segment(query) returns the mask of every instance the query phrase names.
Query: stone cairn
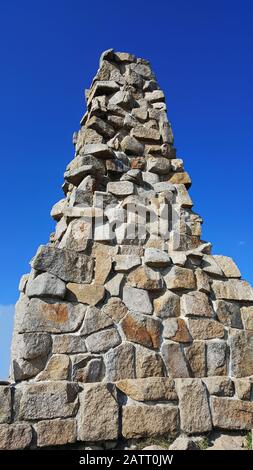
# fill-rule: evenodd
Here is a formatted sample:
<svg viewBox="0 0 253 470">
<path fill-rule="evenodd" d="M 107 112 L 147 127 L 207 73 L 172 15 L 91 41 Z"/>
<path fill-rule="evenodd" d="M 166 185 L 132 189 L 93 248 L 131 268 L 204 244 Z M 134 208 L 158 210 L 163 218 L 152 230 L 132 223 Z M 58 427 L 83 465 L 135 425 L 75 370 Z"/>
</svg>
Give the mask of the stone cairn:
<svg viewBox="0 0 253 470">
<path fill-rule="evenodd" d="M 31 262 L 31 273 L 22 277 L 20 284 L 21 297 L 17 304 L 13 337 L 10 382 L 0 385 L 0 449 L 36 448 L 80 442 L 84 445 L 112 447 L 134 439 L 200 434 L 219 428 L 227 430 L 250 430 L 253 426 L 252 378 L 253 374 L 253 288 L 240 278 L 240 272 L 230 257 L 211 255 L 211 244 L 201 241 L 201 218 L 192 211 L 192 202 L 187 190 L 192 183 L 174 149 L 172 130 L 166 114 L 165 98 L 147 61 L 126 53 L 116 53 L 112 49 L 102 53 L 99 69 L 86 95 L 87 111 L 81 120 L 81 128 L 74 136 L 75 155 L 65 171 L 63 189 L 65 197 L 53 207 L 51 214 L 58 224 L 48 244 L 40 247 Z"/>
</svg>

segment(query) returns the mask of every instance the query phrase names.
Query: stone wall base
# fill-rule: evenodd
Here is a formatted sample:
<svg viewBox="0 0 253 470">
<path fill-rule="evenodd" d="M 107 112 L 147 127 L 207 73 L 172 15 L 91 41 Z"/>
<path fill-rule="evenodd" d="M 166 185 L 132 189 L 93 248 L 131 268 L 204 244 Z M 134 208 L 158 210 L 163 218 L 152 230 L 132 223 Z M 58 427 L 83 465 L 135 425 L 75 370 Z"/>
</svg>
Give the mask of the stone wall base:
<svg viewBox="0 0 253 470">
<path fill-rule="evenodd" d="M 216 429 L 245 431 L 253 429 L 253 404 L 251 400 L 252 377 L 237 380 L 226 377 L 191 378 L 175 379 L 159 377 L 152 377 L 143 379 L 128 379 L 113 383 L 92 383 L 86 384 L 64 381 L 23 383 L 19 385 L 0 385 L 0 449 L 50 448 L 56 446 L 74 445 L 81 448 L 114 448 L 138 440 L 163 438 L 169 440 L 182 434 L 190 436 L 202 435 Z"/>
</svg>

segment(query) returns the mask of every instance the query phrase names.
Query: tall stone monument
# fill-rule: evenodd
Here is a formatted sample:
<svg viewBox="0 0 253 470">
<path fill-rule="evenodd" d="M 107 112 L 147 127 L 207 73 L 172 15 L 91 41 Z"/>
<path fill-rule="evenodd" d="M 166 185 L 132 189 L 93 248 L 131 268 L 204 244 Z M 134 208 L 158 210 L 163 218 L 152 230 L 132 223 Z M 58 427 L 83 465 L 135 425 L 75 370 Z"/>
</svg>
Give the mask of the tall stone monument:
<svg viewBox="0 0 253 470">
<path fill-rule="evenodd" d="M 211 255 L 211 244 L 201 240 L 201 218 L 192 210 L 193 204 L 188 192 L 191 180 L 173 146 L 173 134 L 166 112 L 165 98 L 147 61 L 128 54 L 107 50 L 101 56 L 99 69 L 86 95 L 87 109 L 73 138 L 75 153 L 64 174 L 64 198 L 53 206 L 51 214 L 56 222 L 56 228 L 48 244 L 40 246 L 32 261 L 30 274 L 22 277 L 20 284 L 20 299 L 17 304 L 12 349 L 10 384 L 0 385 L 0 447 L 14 449 L 30 447 L 35 448 L 75 443 L 117 446 L 121 442 L 149 437 L 203 434 L 217 428 L 232 430 L 247 430 L 253 427 L 252 379 L 253 373 L 253 289 L 241 276 L 238 268 L 229 256 Z"/>
</svg>

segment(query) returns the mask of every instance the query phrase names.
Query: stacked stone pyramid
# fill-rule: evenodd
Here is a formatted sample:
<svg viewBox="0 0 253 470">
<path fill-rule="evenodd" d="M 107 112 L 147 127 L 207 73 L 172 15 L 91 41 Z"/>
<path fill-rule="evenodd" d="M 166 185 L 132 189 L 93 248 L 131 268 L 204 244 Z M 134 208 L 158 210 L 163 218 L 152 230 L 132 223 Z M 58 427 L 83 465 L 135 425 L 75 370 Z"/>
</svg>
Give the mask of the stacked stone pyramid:
<svg viewBox="0 0 253 470">
<path fill-rule="evenodd" d="M 0 448 L 41 447 L 77 443 L 116 446 L 123 440 L 162 436 L 205 433 L 214 428 L 247 430 L 253 428 L 252 378 L 253 374 L 253 288 L 242 277 L 232 258 L 211 254 L 211 244 L 201 240 L 201 218 L 192 210 L 193 204 L 188 193 L 191 181 L 173 144 L 173 134 L 166 112 L 165 98 L 147 61 L 126 53 L 116 53 L 111 49 L 102 53 L 99 69 L 86 95 L 87 109 L 73 138 L 76 153 L 65 171 L 63 189 L 65 197 L 53 207 L 51 214 L 57 223 L 49 243 L 40 247 L 31 262 L 31 273 L 22 277 L 20 284 L 21 295 L 17 305 L 11 358 L 11 384 L 0 385 Z"/>
</svg>

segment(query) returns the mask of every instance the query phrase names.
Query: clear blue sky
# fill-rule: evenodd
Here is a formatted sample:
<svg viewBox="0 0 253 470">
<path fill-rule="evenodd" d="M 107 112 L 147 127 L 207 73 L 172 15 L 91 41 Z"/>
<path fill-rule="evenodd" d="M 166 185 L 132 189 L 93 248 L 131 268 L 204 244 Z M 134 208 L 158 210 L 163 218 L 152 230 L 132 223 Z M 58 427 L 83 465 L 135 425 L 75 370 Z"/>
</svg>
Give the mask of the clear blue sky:
<svg viewBox="0 0 253 470">
<path fill-rule="evenodd" d="M 239 265 L 244 278 L 253 282 L 252 223 L 252 193 L 253 63 L 252 59 L 253 39 L 252 26 L 253 8 L 252 1 L 214 0 L 158 0 L 151 2 L 140 0 L 120 2 L 115 0 L 88 2 L 84 0 L 1 0 L 0 11 L 0 125 L 1 167 L 1 224 L 0 241 L 1 251 L 0 276 L 0 376 L 7 376 L 9 340 L 11 329 L 11 307 L 18 298 L 18 282 L 21 275 L 29 270 L 29 262 L 39 244 L 46 243 L 54 227 L 49 214 L 52 205 L 62 197 L 61 186 L 65 165 L 73 158 L 72 132 L 77 129 L 84 110 L 84 88 L 88 87 L 97 69 L 100 52 L 111 47 L 120 51 L 128 51 L 150 60 L 165 93 L 175 136 L 175 144 L 193 180 L 191 192 L 196 211 L 204 218 L 204 239 L 213 242 L 213 253 L 231 255 Z"/>
</svg>

